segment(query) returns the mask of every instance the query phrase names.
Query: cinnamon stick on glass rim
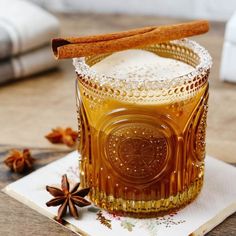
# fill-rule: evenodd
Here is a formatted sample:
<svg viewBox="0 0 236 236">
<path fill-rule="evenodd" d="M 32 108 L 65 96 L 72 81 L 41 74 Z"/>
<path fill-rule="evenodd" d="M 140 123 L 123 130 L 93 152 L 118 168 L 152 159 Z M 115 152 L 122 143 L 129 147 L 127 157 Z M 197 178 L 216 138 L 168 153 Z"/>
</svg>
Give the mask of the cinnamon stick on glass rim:
<svg viewBox="0 0 236 236">
<path fill-rule="evenodd" d="M 161 26 L 153 26 L 135 29 L 127 31 L 98 35 L 80 37 L 60 38 L 56 38 L 52 40 L 52 47 L 54 54 L 57 59 L 61 59 L 79 57 L 89 56 L 125 50 L 134 48 L 138 48 L 153 44 L 166 42 L 172 40 L 179 39 L 196 35 L 202 34 L 208 32 L 209 28 L 209 23 L 205 20 L 199 20 L 190 22 L 178 24 Z"/>
</svg>

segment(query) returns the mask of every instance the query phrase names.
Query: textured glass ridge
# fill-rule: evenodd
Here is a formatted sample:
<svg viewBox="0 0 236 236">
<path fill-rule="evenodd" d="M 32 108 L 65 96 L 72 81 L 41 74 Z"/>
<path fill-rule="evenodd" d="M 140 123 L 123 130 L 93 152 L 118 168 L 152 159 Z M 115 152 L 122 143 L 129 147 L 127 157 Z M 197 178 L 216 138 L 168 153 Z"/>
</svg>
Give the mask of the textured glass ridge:
<svg viewBox="0 0 236 236">
<path fill-rule="evenodd" d="M 171 94 L 173 99 L 179 98 L 181 100 L 194 96 L 198 90 L 206 83 L 212 63 L 212 59 L 207 50 L 195 42 L 187 39 L 177 40 L 166 43 L 159 44 L 148 46 L 143 49 L 153 52 L 159 55 L 159 56 L 168 57 L 184 62 L 194 67 L 193 71 L 185 75 L 173 78 L 149 79 L 142 78 L 144 79 L 130 77 L 128 78 L 119 79 L 100 74 L 95 73 L 90 66 L 101 60 L 111 54 L 93 56 L 86 58 L 74 58 L 73 61 L 77 75 L 81 77 L 84 82 L 88 87 L 92 88 L 95 93 L 101 96 L 104 94 L 108 95 L 107 91 L 109 91 L 109 96 L 114 97 L 120 97 L 120 99 L 132 102 L 132 100 L 149 102 L 150 103 L 158 101 L 161 103 L 164 102 L 169 101 Z"/>
</svg>

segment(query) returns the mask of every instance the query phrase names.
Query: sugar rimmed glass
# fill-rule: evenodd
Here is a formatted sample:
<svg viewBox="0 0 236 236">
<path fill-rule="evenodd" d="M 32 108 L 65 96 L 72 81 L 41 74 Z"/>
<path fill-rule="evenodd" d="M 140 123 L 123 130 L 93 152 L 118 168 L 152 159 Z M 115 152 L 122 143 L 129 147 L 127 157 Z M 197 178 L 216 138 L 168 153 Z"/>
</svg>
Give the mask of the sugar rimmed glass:
<svg viewBox="0 0 236 236">
<path fill-rule="evenodd" d="M 144 49 L 155 53 L 160 56 L 176 59 L 195 67 L 192 72 L 182 76 L 173 78 L 164 78 L 157 80 L 134 78 L 126 78 L 120 79 L 97 74 L 90 67 L 110 54 L 73 59 L 77 75 L 77 97 L 81 159 L 80 160 L 80 175 L 82 187 L 91 187 L 90 198 L 97 205 L 113 213 L 138 217 L 150 217 L 173 211 L 182 207 L 193 200 L 201 190 L 204 174 L 205 140 L 208 94 L 208 78 L 212 62 L 209 53 L 196 42 L 184 39 L 145 47 Z"/>
</svg>

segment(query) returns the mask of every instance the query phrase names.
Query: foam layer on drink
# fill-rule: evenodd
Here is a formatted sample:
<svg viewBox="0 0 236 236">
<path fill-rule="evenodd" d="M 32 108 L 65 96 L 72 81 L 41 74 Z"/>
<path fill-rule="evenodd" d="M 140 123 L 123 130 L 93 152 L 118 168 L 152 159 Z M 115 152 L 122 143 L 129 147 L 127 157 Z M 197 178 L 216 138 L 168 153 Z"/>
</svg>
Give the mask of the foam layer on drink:
<svg viewBox="0 0 236 236">
<path fill-rule="evenodd" d="M 167 58 L 161 57 L 151 52 L 144 50 L 136 49 L 124 50 L 126 51 L 117 52 L 105 58 L 91 67 L 97 74 L 101 74 L 112 77 L 116 78 L 125 79 L 130 78 L 144 80 L 155 80 L 169 78 L 173 78 L 181 76 L 190 73 L 194 68 L 187 64 L 174 59 Z"/>
</svg>

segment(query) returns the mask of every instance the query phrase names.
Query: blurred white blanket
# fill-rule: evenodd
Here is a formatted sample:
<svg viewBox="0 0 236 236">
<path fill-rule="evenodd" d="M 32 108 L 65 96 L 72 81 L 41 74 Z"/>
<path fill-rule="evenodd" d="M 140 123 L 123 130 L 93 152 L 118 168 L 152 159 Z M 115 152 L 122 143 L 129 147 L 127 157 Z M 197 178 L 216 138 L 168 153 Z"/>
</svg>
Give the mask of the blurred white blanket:
<svg viewBox="0 0 236 236">
<path fill-rule="evenodd" d="M 236 59 L 236 10 L 234 14 L 231 18 L 226 24 L 225 39 L 223 47 L 221 63 L 220 76 L 223 81 L 234 82 L 236 83 L 236 65 L 235 67 Z"/>
<path fill-rule="evenodd" d="M 50 46 L 51 38 L 56 37 L 59 32 L 59 22 L 55 17 L 38 6 L 23 0 L 0 0 L 0 84 L 20 78 L 28 76 L 53 68 L 57 64 L 51 52 Z"/>
<path fill-rule="evenodd" d="M 48 70 L 54 67 L 56 67 L 57 63 L 57 62 L 53 57 L 50 46 L 47 46 L 43 47 L 27 53 L 18 55 L 18 56 L 10 58 L 0 62 L 0 84 L 6 83 L 6 82 L 15 80 L 35 74 L 44 71 Z"/>
<path fill-rule="evenodd" d="M 59 23 L 57 19 L 52 15 L 39 7 L 29 2 L 21 0 L 0 0 L 0 58 L 4 58 L 24 52 L 41 46 L 49 43 L 51 39 L 57 35 L 59 31 Z"/>
</svg>

